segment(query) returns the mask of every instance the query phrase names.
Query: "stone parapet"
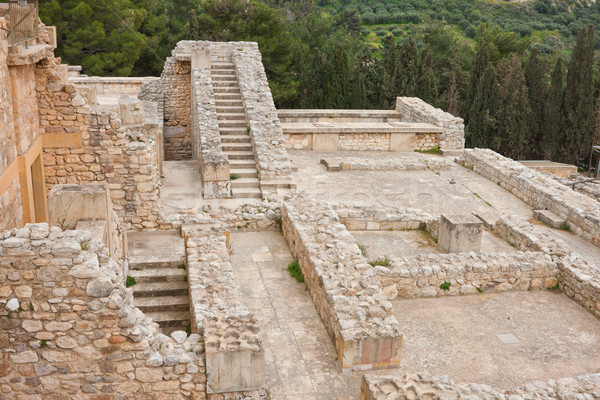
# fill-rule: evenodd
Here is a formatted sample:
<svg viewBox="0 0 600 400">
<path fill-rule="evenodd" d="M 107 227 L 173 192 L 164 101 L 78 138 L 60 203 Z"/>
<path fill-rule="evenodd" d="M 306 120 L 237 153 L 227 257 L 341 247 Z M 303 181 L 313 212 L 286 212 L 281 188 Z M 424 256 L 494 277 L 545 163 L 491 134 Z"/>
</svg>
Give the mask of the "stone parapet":
<svg viewBox="0 0 600 400">
<path fill-rule="evenodd" d="M 402 337 L 397 320 L 392 313 L 392 305 L 386 300 L 380 284 L 380 280 L 360 251 L 354 239 L 329 205 L 316 201 L 308 196 L 301 195 L 285 202 L 282 217 L 282 229 L 292 253 L 298 260 L 314 303 L 329 334 L 335 344 L 338 354 L 338 361 L 343 371 L 354 369 L 369 369 L 398 367 L 400 360 L 400 352 Z"/>
<path fill-rule="evenodd" d="M 210 67 L 198 67 L 193 69 L 191 78 L 192 86 L 192 113 L 191 118 L 193 145 L 193 158 L 198 160 L 202 177 L 204 198 L 226 198 L 231 197 L 230 166 L 227 156 L 223 153 L 218 122 L 213 90 Z"/>
<path fill-rule="evenodd" d="M 576 378 L 563 378 L 546 382 L 538 382 L 530 383 L 508 390 L 495 389 L 487 385 L 474 383 L 456 384 L 448 376 L 435 377 L 425 374 L 406 374 L 400 377 L 363 376 L 361 388 L 361 400 L 417 399 L 470 399 L 474 400 L 481 399 L 514 400 L 537 399 L 593 399 L 600 390 L 600 374 L 583 375 Z"/>
<path fill-rule="evenodd" d="M 243 304 L 235 282 L 227 248 L 225 236 L 200 230 L 186 230 L 185 234 L 188 269 L 188 280 L 190 292 L 192 324 L 194 329 L 203 336 L 206 349 L 207 394 L 252 391 L 259 391 L 263 388 L 265 376 L 265 356 L 259 332 L 258 323 Z"/>
<path fill-rule="evenodd" d="M 502 156 L 488 149 L 470 149 L 465 151 L 461 162 L 465 166 L 472 169 L 481 175 L 495 182 L 531 206 L 535 209 L 546 209 L 551 211 L 568 222 L 572 230 L 578 235 L 600 247 L 600 203 L 561 184 L 549 176 L 526 167 L 517 162 Z"/>
<path fill-rule="evenodd" d="M 396 98 L 396 109 L 402 116 L 402 120 L 406 122 L 419 123 L 428 123 L 442 128 L 443 132 L 440 137 L 439 146 L 442 151 L 455 150 L 459 150 L 464 148 L 464 121 L 460 118 L 454 116 L 430 105 L 418 98 L 402 97 Z"/>
<path fill-rule="evenodd" d="M 57 227 L 49 228 L 47 224 L 29 224 L 22 228 L 0 233 L 0 322 L 4 328 L 0 336 L 3 356 L 0 365 L 0 381 L 5 399 L 36 398 L 90 398 L 95 397 L 165 399 L 204 399 L 206 391 L 206 379 L 203 355 L 204 347 L 198 335 L 187 336 L 180 331 L 176 340 L 157 333 L 158 325 L 133 306 L 133 290 L 125 287 L 120 260 L 109 257 L 108 250 L 87 231 L 63 231 Z"/>
<path fill-rule="evenodd" d="M 423 229 L 430 229 L 431 225 L 436 225 L 438 220 L 435 220 L 432 216 L 417 209 L 397 207 L 391 207 L 380 205 L 367 205 L 358 203 L 350 204 L 342 204 L 336 205 L 336 213 L 342 223 L 346 226 L 348 230 L 365 231 L 413 230 Z"/>
<path fill-rule="evenodd" d="M 272 190 L 272 186 L 266 185 L 267 181 L 277 181 L 284 185 L 291 183 L 291 166 L 289 157 L 285 148 L 285 140 L 269 86 L 257 43 L 247 43 L 246 48 L 233 48 L 232 53 L 232 59 L 235 65 L 240 89 L 243 101 L 250 134 L 260 176 L 261 190 L 263 194 Z"/>
<path fill-rule="evenodd" d="M 375 159 L 352 157 L 345 158 L 339 157 L 328 157 L 320 160 L 321 164 L 325 165 L 328 171 L 346 171 L 350 170 L 371 171 L 403 170 L 407 171 L 412 170 L 431 170 L 435 171 L 451 169 L 455 164 L 447 159 L 441 158 L 427 158 L 417 159 L 413 157 L 409 158 L 379 159 Z"/>
</svg>

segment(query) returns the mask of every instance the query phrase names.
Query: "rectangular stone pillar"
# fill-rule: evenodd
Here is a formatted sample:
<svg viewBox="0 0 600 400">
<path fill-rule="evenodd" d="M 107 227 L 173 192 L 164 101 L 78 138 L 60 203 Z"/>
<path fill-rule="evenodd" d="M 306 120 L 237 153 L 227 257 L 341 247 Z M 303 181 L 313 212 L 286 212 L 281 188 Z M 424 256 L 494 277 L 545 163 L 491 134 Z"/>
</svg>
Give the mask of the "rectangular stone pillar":
<svg viewBox="0 0 600 400">
<path fill-rule="evenodd" d="M 442 249 L 450 253 L 457 253 L 473 251 L 479 252 L 481 248 L 481 244 L 483 228 L 483 223 L 476 217 L 470 214 L 455 214 L 453 215 L 442 215 L 440 221 L 439 233 L 438 238 L 438 243 Z"/>
</svg>

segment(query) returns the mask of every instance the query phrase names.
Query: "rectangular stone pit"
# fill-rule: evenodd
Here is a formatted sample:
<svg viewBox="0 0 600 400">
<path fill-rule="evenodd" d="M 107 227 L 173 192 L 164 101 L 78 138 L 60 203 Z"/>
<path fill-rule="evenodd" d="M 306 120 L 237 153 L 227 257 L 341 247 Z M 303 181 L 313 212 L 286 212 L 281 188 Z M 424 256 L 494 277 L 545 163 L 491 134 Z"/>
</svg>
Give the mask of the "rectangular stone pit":
<svg viewBox="0 0 600 400">
<path fill-rule="evenodd" d="M 451 215 L 441 215 L 438 239 L 438 243 L 442 249 L 450 253 L 471 252 L 469 251 L 479 252 L 481 248 L 481 243 L 483 231 L 483 223 L 476 217 L 470 214 L 455 214 Z"/>
</svg>

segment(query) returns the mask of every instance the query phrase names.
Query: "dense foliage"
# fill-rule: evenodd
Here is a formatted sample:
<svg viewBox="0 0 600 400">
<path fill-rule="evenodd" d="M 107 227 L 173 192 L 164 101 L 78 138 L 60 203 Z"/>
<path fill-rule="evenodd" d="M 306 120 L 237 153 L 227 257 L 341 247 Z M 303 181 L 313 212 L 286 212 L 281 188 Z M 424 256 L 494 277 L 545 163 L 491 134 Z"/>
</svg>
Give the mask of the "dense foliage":
<svg viewBox="0 0 600 400">
<path fill-rule="evenodd" d="M 157 75 L 177 42 L 182 39 L 233 40 L 250 40 L 258 42 L 277 106 L 283 108 L 393 108 L 396 96 L 415 96 L 465 119 L 467 146 L 489 147 L 515 158 L 548 158 L 585 165 L 596 128 L 594 96 L 595 91 L 594 52 L 600 42 L 593 37 L 600 26 L 600 2 L 545 0 L 516 3 L 501 1 L 453 0 L 314 0 L 177 0 L 39 0 L 42 21 L 58 26 L 59 54 L 69 63 L 82 65 L 86 73 L 100 75 Z"/>
</svg>

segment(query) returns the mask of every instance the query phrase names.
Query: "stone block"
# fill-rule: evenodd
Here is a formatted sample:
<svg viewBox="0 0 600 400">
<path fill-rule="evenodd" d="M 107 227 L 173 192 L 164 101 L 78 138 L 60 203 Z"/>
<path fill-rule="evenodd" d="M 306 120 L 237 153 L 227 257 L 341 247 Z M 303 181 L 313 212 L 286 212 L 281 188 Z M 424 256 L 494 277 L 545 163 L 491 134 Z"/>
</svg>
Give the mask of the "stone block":
<svg viewBox="0 0 600 400">
<path fill-rule="evenodd" d="M 75 229 L 79 220 L 106 220 L 108 216 L 108 212 L 111 208 L 109 192 L 107 186 L 102 184 L 89 184 L 85 185 L 72 184 L 68 185 L 55 185 L 48 195 L 48 203 L 50 226 L 60 226 L 65 229 Z"/>
<path fill-rule="evenodd" d="M 534 218 L 538 219 L 538 220 L 543 222 L 553 228 L 557 229 L 564 225 L 567 221 L 565 219 L 558 216 L 552 212 L 548 210 L 534 210 Z"/>
<path fill-rule="evenodd" d="M 457 253 L 473 251 L 479 252 L 481 248 L 481 244 L 483 229 L 483 224 L 476 216 L 465 214 L 460 214 L 456 215 L 441 215 L 438 239 L 438 243 L 442 249 L 450 253 Z"/>
<path fill-rule="evenodd" d="M 264 349 L 242 349 L 234 351 L 214 351 L 207 349 L 206 354 L 207 393 L 221 393 L 256 390 L 262 388 L 265 378 L 266 365 L 265 360 Z"/>
<path fill-rule="evenodd" d="M 499 218 L 499 214 L 495 211 L 489 210 L 486 210 L 482 211 L 474 211 L 472 214 L 476 217 L 483 222 L 484 226 L 488 229 L 493 230 Z"/>
<path fill-rule="evenodd" d="M 211 68 L 211 54 L 209 49 L 193 49 L 191 55 L 191 69 L 200 68 Z"/>
<path fill-rule="evenodd" d="M 401 151 L 412 152 L 415 148 L 416 134 L 396 133 L 392 133 L 390 141 L 390 151 Z"/>
<path fill-rule="evenodd" d="M 143 104 L 140 100 L 136 99 L 126 98 L 120 98 L 119 101 L 119 116 L 121 120 L 123 125 L 139 125 L 144 123 L 145 119 L 144 109 Z"/>
<path fill-rule="evenodd" d="M 337 151 L 339 144 L 339 134 L 335 133 L 336 134 L 313 134 L 313 151 Z"/>
</svg>

